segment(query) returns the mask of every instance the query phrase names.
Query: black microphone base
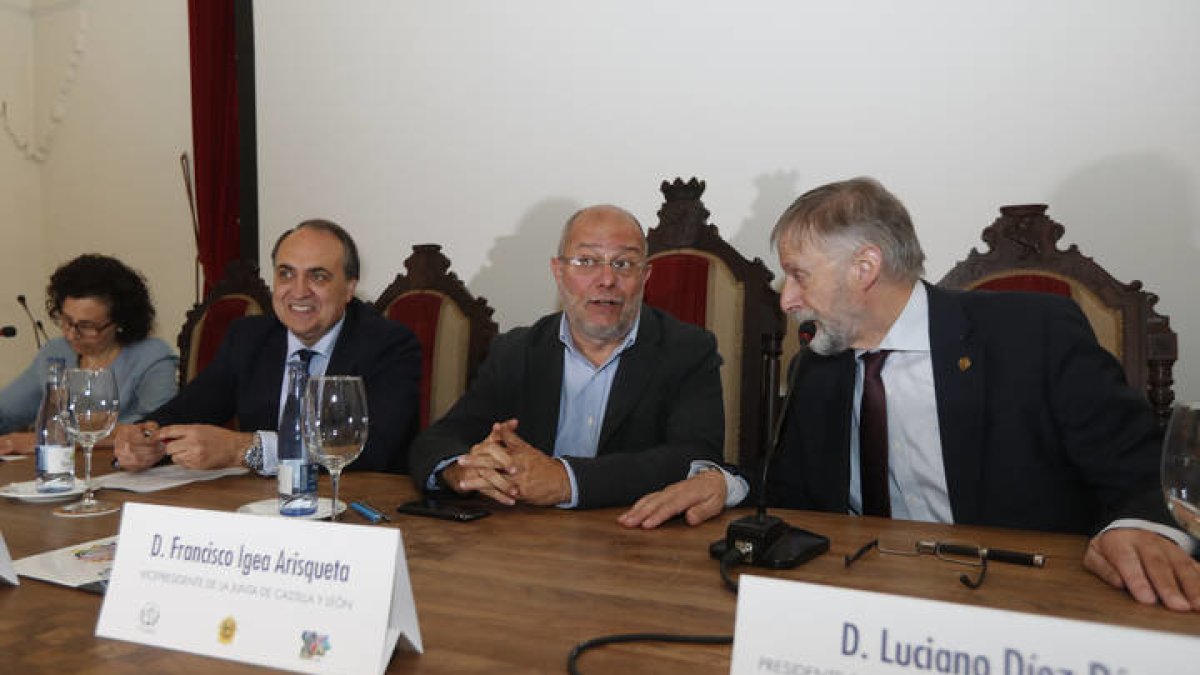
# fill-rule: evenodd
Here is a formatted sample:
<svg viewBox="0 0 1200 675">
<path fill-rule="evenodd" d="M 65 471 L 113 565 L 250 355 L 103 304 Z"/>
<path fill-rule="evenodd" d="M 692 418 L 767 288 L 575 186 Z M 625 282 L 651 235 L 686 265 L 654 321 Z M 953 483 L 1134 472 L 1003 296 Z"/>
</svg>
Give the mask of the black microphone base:
<svg viewBox="0 0 1200 675">
<path fill-rule="evenodd" d="M 795 567 L 827 551 L 830 543 L 827 537 L 789 525 L 777 517 L 753 515 L 736 520 L 730 524 L 726 537 L 710 544 L 710 556 L 720 560 L 730 548 L 743 548 L 749 545 L 749 552 L 742 555 L 741 563 L 772 569 L 785 569 Z"/>
</svg>

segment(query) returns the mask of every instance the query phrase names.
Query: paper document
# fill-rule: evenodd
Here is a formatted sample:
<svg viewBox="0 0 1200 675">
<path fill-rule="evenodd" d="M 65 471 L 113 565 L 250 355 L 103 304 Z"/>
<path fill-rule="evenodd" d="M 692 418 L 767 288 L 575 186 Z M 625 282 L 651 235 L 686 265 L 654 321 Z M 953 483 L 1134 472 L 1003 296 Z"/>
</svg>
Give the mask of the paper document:
<svg viewBox="0 0 1200 675">
<path fill-rule="evenodd" d="M 139 472 L 116 472 L 93 478 L 96 488 L 118 489 L 141 493 L 159 491 L 199 481 L 205 481 L 227 476 L 245 474 L 249 469 L 238 467 L 210 470 L 199 470 L 189 469 L 173 464 L 169 464 Z"/>
</svg>

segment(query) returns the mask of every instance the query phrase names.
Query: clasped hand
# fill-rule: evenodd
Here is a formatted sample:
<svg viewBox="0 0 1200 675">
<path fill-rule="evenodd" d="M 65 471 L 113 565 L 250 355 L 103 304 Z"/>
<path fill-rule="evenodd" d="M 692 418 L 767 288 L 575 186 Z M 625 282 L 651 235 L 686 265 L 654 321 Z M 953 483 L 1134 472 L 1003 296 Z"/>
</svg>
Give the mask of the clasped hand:
<svg viewBox="0 0 1200 675">
<path fill-rule="evenodd" d="M 518 420 L 510 420 L 494 423 L 488 436 L 442 471 L 443 480 L 456 492 L 463 493 L 477 492 L 502 504 L 511 505 L 521 502 L 536 505 L 548 506 L 570 501 L 571 495 L 570 482 L 563 464 L 530 445 L 517 434 Z"/>
</svg>

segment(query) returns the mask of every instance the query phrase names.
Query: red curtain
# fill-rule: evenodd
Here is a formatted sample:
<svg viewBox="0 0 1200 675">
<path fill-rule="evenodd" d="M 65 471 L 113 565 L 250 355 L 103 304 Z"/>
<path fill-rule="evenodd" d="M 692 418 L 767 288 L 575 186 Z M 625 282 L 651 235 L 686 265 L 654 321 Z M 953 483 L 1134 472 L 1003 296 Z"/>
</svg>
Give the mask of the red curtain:
<svg viewBox="0 0 1200 675">
<path fill-rule="evenodd" d="M 221 276 L 228 262 L 237 258 L 240 252 L 239 211 L 239 148 L 238 107 L 235 56 L 234 0 L 188 0 L 190 49 L 195 194 L 199 225 L 198 240 L 198 257 L 204 273 L 204 294 L 208 293 Z"/>
</svg>

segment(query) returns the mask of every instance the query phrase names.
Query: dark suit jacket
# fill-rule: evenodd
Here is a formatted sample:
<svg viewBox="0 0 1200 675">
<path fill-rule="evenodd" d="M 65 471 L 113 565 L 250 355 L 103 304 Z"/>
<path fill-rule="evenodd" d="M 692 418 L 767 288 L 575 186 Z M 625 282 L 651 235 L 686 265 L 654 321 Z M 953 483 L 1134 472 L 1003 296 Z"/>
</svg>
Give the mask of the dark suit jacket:
<svg viewBox="0 0 1200 675">
<path fill-rule="evenodd" d="M 932 357 L 940 433 L 949 497 L 955 522 L 1090 534 L 1119 516 L 1134 516 L 1170 523 L 1157 488 L 1160 440 L 1147 400 L 1126 384 L 1121 364 L 1098 344 L 1087 320 L 1073 300 L 1040 294 L 945 291 L 927 284 Z M 770 472 L 767 501 L 775 506 L 847 512 L 850 475 L 849 443 L 855 368 L 853 351 L 827 358 L 806 353 L 796 367 L 797 378 L 781 449 Z"/>
<path fill-rule="evenodd" d="M 594 507 L 629 504 L 644 495 L 685 477 L 693 459 L 720 461 L 724 430 L 723 408 L 719 370 L 721 363 L 712 334 L 691 325 L 685 324 L 656 309 L 643 306 L 636 341 L 621 357 L 611 391 L 595 458 L 567 458 L 577 479 L 579 507 Z M 489 434 L 492 423 L 513 418 L 519 419 L 518 434 L 531 445 L 552 456 L 556 439 L 563 370 L 563 345 L 559 339 L 560 312 L 544 317 L 530 327 L 514 329 L 497 338 L 470 389 L 444 417 L 422 432 L 411 448 L 411 475 L 418 488 L 424 488 L 432 471 L 442 460 L 463 454 Z"/>
<path fill-rule="evenodd" d="M 370 421 L 367 444 L 359 458 L 348 469 L 403 473 L 407 467 L 407 449 L 417 426 L 418 386 L 421 370 L 420 344 L 412 333 L 402 325 L 384 318 L 370 306 L 354 298 L 347 307 L 344 323 L 325 373 L 332 375 L 362 375 L 367 392 Z M 287 330 L 275 317 L 253 316 L 233 322 L 213 361 L 173 399 L 146 417 L 163 425 L 197 423 L 221 425 L 236 417 L 240 430 L 277 430 L 280 396 L 285 369 Z"/>
</svg>

